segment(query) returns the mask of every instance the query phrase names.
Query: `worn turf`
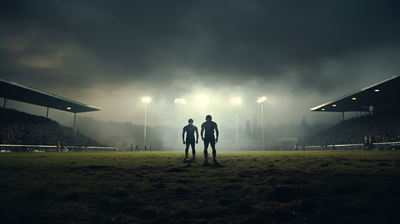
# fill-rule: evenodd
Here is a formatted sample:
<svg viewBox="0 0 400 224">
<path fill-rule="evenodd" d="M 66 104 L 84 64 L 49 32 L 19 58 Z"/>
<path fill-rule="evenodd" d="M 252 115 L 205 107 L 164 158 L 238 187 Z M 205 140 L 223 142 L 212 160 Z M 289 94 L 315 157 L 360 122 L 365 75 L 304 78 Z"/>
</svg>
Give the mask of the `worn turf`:
<svg viewBox="0 0 400 224">
<path fill-rule="evenodd" d="M 307 152 L 223 152 L 218 154 L 218 164 L 203 164 L 203 157 L 199 151 L 197 160 L 183 160 L 184 152 L 107 152 L 29 153 L 0 154 L 0 223 L 400 223 L 400 151 L 309 151 Z"/>
</svg>

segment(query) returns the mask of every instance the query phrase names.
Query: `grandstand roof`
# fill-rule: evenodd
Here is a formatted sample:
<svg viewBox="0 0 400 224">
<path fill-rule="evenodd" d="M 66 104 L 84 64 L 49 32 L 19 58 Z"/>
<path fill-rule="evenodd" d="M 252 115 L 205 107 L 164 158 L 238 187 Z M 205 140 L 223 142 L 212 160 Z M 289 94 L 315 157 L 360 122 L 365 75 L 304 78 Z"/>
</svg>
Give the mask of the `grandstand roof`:
<svg viewBox="0 0 400 224">
<path fill-rule="evenodd" d="M 39 90 L 17 83 L 5 80 L 0 78 L 0 96 L 6 99 L 10 99 L 31 104 L 50 108 L 69 112 L 76 113 L 96 111 L 100 111 L 101 108 L 96 107 L 77 102 L 72 100 Z"/>
<path fill-rule="evenodd" d="M 333 100 L 310 109 L 312 111 L 335 112 L 363 111 L 369 111 L 369 107 L 373 105 L 374 111 L 377 108 L 385 108 L 398 107 L 397 97 L 400 96 L 400 74 L 398 74 L 374 84 L 348 94 Z"/>
</svg>

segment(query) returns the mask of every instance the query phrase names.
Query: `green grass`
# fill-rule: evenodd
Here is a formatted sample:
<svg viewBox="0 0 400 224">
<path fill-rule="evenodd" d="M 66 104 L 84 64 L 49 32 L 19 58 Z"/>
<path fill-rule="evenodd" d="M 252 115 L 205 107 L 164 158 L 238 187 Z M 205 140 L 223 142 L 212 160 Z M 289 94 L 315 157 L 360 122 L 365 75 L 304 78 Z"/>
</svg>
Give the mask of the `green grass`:
<svg viewBox="0 0 400 224">
<path fill-rule="evenodd" d="M 222 152 L 217 154 L 218 165 L 204 165 L 202 153 L 197 151 L 197 161 L 183 160 L 184 152 L 80 152 L 58 153 L 18 153 L 0 154 L 0 191 L 1 203 L 0 218 L 7 223 L 45 222 L 68 223 L 256 223 L 274 222 L 279 223 L 293 223 L 304 222 L 311 223 L 374 222 L 387 223 L 399 221 L 400 193 L 400 151 L 350 151 Z"/>
</svg>

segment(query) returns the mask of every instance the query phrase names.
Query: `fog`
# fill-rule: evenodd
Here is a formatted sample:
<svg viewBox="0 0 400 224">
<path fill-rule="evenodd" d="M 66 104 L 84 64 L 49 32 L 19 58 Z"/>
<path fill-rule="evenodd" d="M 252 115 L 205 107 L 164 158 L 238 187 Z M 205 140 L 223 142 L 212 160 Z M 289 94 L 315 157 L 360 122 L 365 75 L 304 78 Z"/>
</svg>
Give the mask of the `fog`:
<svg viewBox="0 0 400 224">
<path fill-rule="evenodd" d="M 77 114 L 77 124 L 84 116 L 98 120 L 144 125 L 145 103 L 141 101 L 142 97 L 151 97 L 152 101 L 147 104 L 146 121 L 149 127 L 163 126 L 181 129 L 190 117 L 198 127 L 209 113 L 221 127 L 236 128 L 236 112 L 238 125 L 244 127 L 247 121 L 256 120 L 261 125 L 261 105 L 256 102 L 259 97 L 267 96 L 264 106 L 264 124 L 278 125 L 291 123 L 298 124 L 305 118 L 310 125 L 323 122 L 334 124 L 342 120 L 342 115 L 335 113 L 311 112 L 311 108 L 400 73 L 400 56 L 399 3 L 394 1 L 377 1 L 359 2 L 337 1 L 332 2 L 308 1 L 156 1 L 71 1 L 13 1 L 2 3 L 0 14 L 0 78 L 12 81 L 86 104 L 100 107 L 102 111 Z M 46 109 L 9 100 L 6 106 L 46 117 Z M 49 117 L 68 126 L 73 127 L 73 114 L 50 109 Z M 182 105 L 174 104 L 176 98 L 185 98 L 186 104 Z M 237 97 L 242 99 L 241 105 L 234 105 L 230 100 Z M 345 113 L 347 119 L 355 113 Z"/>
</svg>

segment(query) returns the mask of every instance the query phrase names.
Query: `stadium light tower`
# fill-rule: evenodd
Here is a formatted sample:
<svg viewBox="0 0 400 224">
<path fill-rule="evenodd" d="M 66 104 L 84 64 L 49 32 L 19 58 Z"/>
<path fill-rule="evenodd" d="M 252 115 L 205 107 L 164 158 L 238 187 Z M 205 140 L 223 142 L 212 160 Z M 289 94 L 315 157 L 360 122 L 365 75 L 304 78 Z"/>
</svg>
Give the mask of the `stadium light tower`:
<svg viewBox="0 0 400 224">
<path fill-rule="evenodd" d="M 179 120 L 180 122 L 180 111 L 179 104 L 186 104 L 186 102 L 184 98 L 176 98 L 174 101 L 175 104 L 178 104 L 178 123 L 177 121 L 178 127 L 178 145 L 179 147 L 179 142 L 181 138 L 180 137 Z"/>
<path fill-rule="evenodd" d="M 143 103 L 144 101 L 145 105 L 145 112 L 144 127 L 144 146 L 146 146 L 146 134 L 147 118 L 147 104 L 151 102 L 151 98 L 149 97 L 143 97 L 142 100 Z"/>
<path fill-rule="evenodd" d="M 238 105 L 240 105 L 242 101 L 241 98 L 235 98 L 231 100 L 233 104 L 234 103 L 236 106 L 236 139 L 238 142 L 238 114 L 237 112 L 238 108 L 237 110 Z"/>
<path fill-rule="evenodd" d="M 257 103 L 260 103 L 261 107 L 261 112 L 262 128 L 262 140 L 263 150 L 265 149 L 264 134 L 264 125 L 263 116 L 264 118 L 263 113 L 263 105 L 267 98 L 268 97 L 263 96 L 259 98 L 258 97 Z"/>
</svg>

